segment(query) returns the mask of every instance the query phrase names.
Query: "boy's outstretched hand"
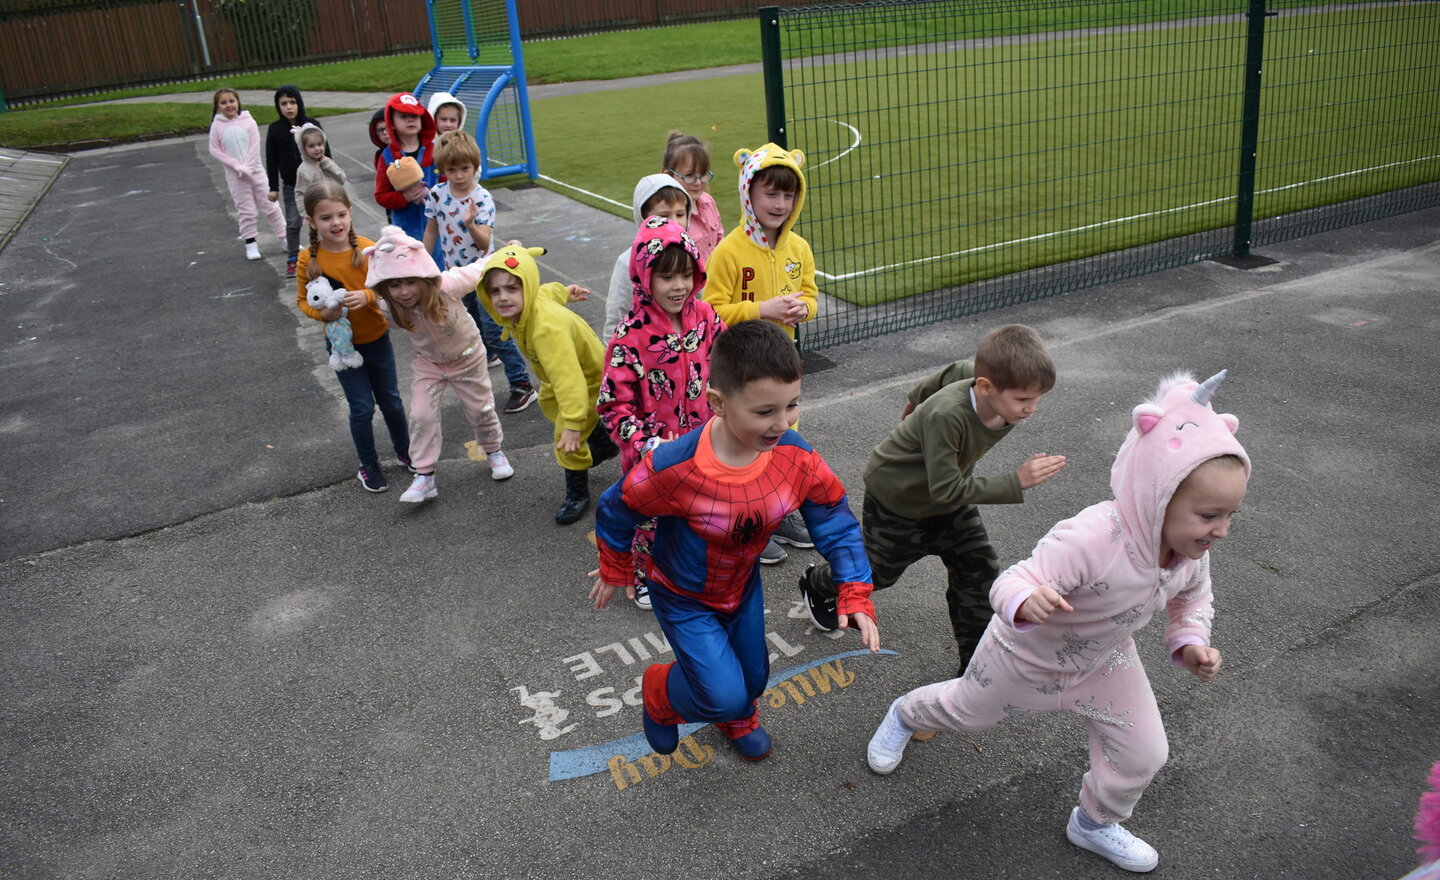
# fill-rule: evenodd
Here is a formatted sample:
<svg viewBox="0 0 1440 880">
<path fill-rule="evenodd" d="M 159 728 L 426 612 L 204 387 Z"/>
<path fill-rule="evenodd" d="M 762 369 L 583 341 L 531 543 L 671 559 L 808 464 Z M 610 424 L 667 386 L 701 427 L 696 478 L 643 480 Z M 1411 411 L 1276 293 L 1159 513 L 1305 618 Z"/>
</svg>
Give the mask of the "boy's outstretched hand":
<svg viewBox="0 0 1440 880">
<path fill-rule="evenodd" d="M 1022 465 L 1017 472 L 1022 489 L 1030 489 L 1044 482 L 1057 474 L 1065 464 L 1066 460 L 1064 456 L 1037 453 Z"/>
<path fill-rule="evenodd" d="M 573 303 L 588 300 L 591 294 L 590 290 L 574 284 L 567 285 L 568 302 Z"/>
<path fill-rule="evenodd" d="M 1223 662 L 1220 651 L 1212 647 L 1193 644 L 1185 644 L 1181 650 L 1181 659 L 1185 666 L 1190 672 L 1203 681 L 1209 681 L 1214 679 L 1218 673 Z"/>
<path fill-rule="evenodd" d="M 1057 609 L 1072 613 L 1073 609 L 1060 593 L 1046 585 L 1041 585 L 1023 602 L 1016 617 L 1021 618 L 1026 622 L 1037 624 L 1044 623 Z"/>
<path fill-rule="evenodd" d="M 607 584 L 602 581 L 599 576 L 599 568 L 588 573 L 587 577 L 596 578 L 588 596 L 594 603 L 595 610 L 604 609 L 619 587 L 615 585 Z M 635 597 L 635 588 L 633 584 L 626 586 L 625 590 L 628 598 L 633 601 Z"/>
<path fill-rule="evenodd" d="M 880 648 L 880 642 L 878 626 L 874 619 L 862 612 L 851 615 L 843 614 L 838 615 L 838 628 L 842 630 L 849 628 L 853 621 L 854 627 L 859 629 L 863 645 L 873 653 L 878 652 Z"/>
</svg>

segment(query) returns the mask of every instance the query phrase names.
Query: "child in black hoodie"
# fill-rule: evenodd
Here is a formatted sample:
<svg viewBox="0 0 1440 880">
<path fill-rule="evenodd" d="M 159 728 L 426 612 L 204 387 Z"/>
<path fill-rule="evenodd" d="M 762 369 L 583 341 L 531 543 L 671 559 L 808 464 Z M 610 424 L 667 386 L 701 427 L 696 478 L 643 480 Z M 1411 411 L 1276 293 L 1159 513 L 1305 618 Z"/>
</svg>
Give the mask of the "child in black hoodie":
<svg viewBox="0 0 1440 880">
<path fill-rule="evenodd" d="M 281 200 L 286 221 L 287 277 L 295 276 L 301 215 L 297 205 L 295 189 L 296 173 L 302 159 L 292 131 L 308 122 L 322 128 L 319 121 L 306 115 L 303 98 L 295 85 L 283 85 L 275 91 L 274 100 L 278 118 L 269 125 L 266 138 L 265 161 L 268 177 L 270 202 Z M 330 157 L 330 149 L 327 142 L 325 154 Z"/>
</svg>

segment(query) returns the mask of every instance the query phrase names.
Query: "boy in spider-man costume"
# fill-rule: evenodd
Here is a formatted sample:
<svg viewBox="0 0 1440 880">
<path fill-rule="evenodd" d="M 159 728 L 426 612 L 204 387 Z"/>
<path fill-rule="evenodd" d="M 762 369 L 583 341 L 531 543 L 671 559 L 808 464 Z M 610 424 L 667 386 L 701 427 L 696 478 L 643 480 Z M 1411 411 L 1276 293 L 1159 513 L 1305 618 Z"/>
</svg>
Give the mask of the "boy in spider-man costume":
<svg viewBox="0 0 1440 880">
<path fill-rule="evenodd" d="M 714 416 L 699 428 L 644 455 L 626 476 L 603 494 L 596 514 L 601 574 L 590 594 L 597 608 L 604 608 L 620 584 L 633 584 L 631 545 L 636 524 L 647 517 L 658 517 L 652 549 L 650 594 L 655 613 L 677 659 L 675 663 L 650 665 L 643 676 L 643 723 L 648 742 L 658 754 L 676 750 L 680 722 L 714 722 L 747 760 L 760 760 L 771 753 L 771 738 L 759 723 L 756 702 L 766 685 L 769 668 L 758 557 L 782 519 L 797 508 L 839 583 L 839 627 L 857 627 L 866 648 L 879 651 L 879 634 L 870 600 L 871 576 L 858 525 L 840 483 L 823 459 L 790 427 L 798 418 L 802 368 L 794 342 L 773 322 L 743 321 L 718 335 L 712 349 L 708 401 Z"/>
</svg>

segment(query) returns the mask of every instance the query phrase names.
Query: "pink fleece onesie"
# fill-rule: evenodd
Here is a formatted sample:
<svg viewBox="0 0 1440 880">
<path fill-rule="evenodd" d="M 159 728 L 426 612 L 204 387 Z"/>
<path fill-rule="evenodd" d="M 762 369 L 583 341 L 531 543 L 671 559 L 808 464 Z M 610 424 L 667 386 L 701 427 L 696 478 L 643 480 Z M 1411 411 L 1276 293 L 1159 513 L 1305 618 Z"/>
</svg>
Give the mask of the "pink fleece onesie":
<svg viewBox="0 0 1440 880">
<path fill-rule="evenodd" d="M 1133 409 L 1131 429 L 1112 466 L 1111 485 L 1116 500 L 1095 504 L 1053 527 L 1027 559 L 1001 573 L 989 595 L 996 613 L 962 678 L 921 687 L 907 694 L 898 708 L 903 723 L 918 731 L 977 731 L 1040 712 L 1067 711 L 1083 717 L 1090 733 L 1090 768 L 1082 780 L 1080 804 L 1091 818 L 1104 824 L 1124 821 L 1167 758 L 1168 744 L 1156 702 L 1132 636 L 1163 608 L 1167 617 L 1165 648 L 1174 664 L 1185 644 L 1209 645 L 1212 611 L 1208 552 L 1196 561 L 1180 557 L 1168 567 L 1160 567 L 1162 526 L 1169 501 L 1182 480 L 1199 464 L 1221 455 L 1237 455 L 1250 470 L 1249 458 L 1233 434 L 1239 422 L 1232 414 L 1217 415 L 1207 402 L 1224 373 L 1199 386 L 1187 375 L 1163 381 L 1155 398 Z M 1016 613 L 1027 597 L 1042 584 L 1065 596 L 1073 611 L 1058 610 L 1042 625 L 1015 621 Z"/>
<path fill-rule="evenodd" d="M 268 182 L 259 155 L 260 139 L 257 125 L 247 110 L 242 110 L 233 118 L 227 118 L 219 112 L 214 115 L 208 141 L 210 154 L 226 167 L 225 179 L 236 208 L 239 229 L 242 239 L 251 240 L 257 236 L 257 210 L 263 213 L 273 232 L 282 238 L 285 233 L 285 220 L 278 205 L 268 200 Z"/>
<path fill-rule="evenodd" d="M 411 461 L 416 473 L 432 473 L 442 448 L 441 405 L 445 387 L 452 387 L 477 441 L 487 454 L 501 450 L 504 435 L 495 408 L 487 361 L 487 352 L 476 324 L 461 301 L 464 294 L 473 291 L 483 274 L 481 262 L 440 272 L 420 242 L 404 234 L 398 227 L 386 226 L 373 249 L 367 249 L 371 264 L 366 286 L 374 287 L 379 281 L 410 277 L 438 279 L 445 310 L 442 321 L 433 321 L 419 305 L 403 309 L 412 353 L 409 411 Z M 391 305 L 381 296 L 380 307 L 390 315 Z"/>
</svg>

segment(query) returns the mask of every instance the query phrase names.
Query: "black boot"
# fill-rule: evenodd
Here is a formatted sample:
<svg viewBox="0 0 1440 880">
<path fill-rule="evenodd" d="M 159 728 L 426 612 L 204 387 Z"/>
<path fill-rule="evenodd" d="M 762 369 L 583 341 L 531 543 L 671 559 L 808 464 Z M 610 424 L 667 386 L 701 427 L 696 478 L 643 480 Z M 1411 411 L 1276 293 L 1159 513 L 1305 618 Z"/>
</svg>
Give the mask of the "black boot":
<svg viewBox="0 0 1440 880">
<path fill-rule="evenodd" d="M 587 445 L 592 457 L 592 468 L 618 455 L 619 451 L 618 447 L 605 429 L 603 425 L 597 425 L 587 439 Z"/>
<path fill-rule="evenodd" d="M 566 492 L 564 501 L 555 514 L 556 524 L 567 525 L 579 520 L 587 508 L 590 502 L 588 479 L 588 470 L 573 470 L 565 469 Z"/>
</svg>

